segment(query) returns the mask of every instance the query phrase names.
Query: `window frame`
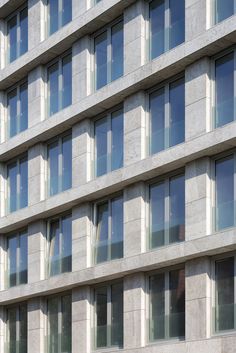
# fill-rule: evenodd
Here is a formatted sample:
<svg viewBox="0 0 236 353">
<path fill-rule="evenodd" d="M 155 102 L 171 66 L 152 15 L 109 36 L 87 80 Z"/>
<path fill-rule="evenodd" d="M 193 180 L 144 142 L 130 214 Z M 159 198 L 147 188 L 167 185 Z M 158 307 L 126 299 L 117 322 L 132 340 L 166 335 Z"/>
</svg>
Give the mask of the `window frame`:
<svg viewBox="0 0 236 353">
<path fill-rule="evenodd" d="M 184 183 L 186 187 L 185 171 L 184 167 L 170 173 L 159 176 L 149 181 L 146 185 L 146 193 L 145 191 L 146 197 L 146 215 L 145 219 L 146 227 L 146 251 L 155 251 L 164 247 L 171 245 L 175 245 L 186 241 L 186 215 L 185 218 L 185 240 L 173 243 L 166 242 L 167 238 L 169 241 L 169 228 L 164 230 L 164 238 L 165 242 L 163 246 L 153 248 L 150 246 L 151 236 L 151 220 L 150 191 L 153 186 L 158 185 L 163 183 L 165 190 L 165 197 L 164 202 L 165 206 L 164 223 L 169 223 L 170 215 L 170 179 L 177 177 L 184 177 Z M 185 199 L 186 201 L 186 196 Z"/>
<path fill-rule="evenodd" d="M 27 314 L 28 314 L 28 303 L 27 301 L 23 301 L 18 303 L 12 304 L 6 307 L 6 336 L 5 334 L 6 340 L 5 339 L 6 342 L 9 346 L 10 341 L 10 337 L 9 320 L 9 316 L 8 311 L 12 309 L 16 309 L 16 318 L 17 316 L 16 325 L 16 342 L 19 342 L 20 332 L 20 323 L 19 325 L 20 319 L 19 321 L 20 315 L 20 307 L 25 306 L 26 308 Z M 26 340 L 27 350 L 28 348 L 28 316 L 27 317 L 26 328 Z M 21 353 L 20 349 L 18 348 L 16 351 L 16 353 Z"/>
<path fill-rule="evenodd" d="M 234 13 L 230 16 L 226 18 L 225 19 L 218 22 L 216 20 L 216 10 L 217 0 L 211 0 L 212 4 L 211 11 L 211 26 L 214 26 L 219 24 L 228 19 L 236 14 L 236 0 L 234 0 Z"/>
<path fill-rule="evenodd" d="M 156 155 L 161 152 L 166 150 L 166 149 L 174 147 L 186 141 L 186 126 L 184 133 L 184 141 L 178 144 L 173 146 L 169 146 L 169 135 L 168 137 L 168 141 L 166 141 L 166 137 L 164 137 L 164 142 L 165 146 L 163 150 L 156 152 L 152 154 L 151 151 L 152 146 L 151 133 L 152 129 L 151 118 L 151 114 L 150 103 L 152 94 L 153 94 L 161 90 L 164 90 L 165 104 L 164 108 L 165 112 L 165 130 L 170 128 L 170 122 L 171 118 L 170 111 L 170 86 L 174 83 L 183 79 L 185 92 L 186 94 L 186 86 L 185 71 L 184 71 L 167 80 L 163 81 L 157 85 L 154 86 L 146 91 L 146 113 L 147 111 L 146 118 L 146 134 L 147 144 L 146 148 L 147 152 L 147 157 Z M 186 125 L 186 120 L 184 116 L 184 122 Z M 185 99 L 185 94 L 183 98 Z"/>
<path fill-rule="evenodd" d="M 20 29 L 20 15 L 23 10 L 27 9 L 27 17 L 28 15 L 28 3 L 27 1 L 19 7 L 12 13 L 8 16 L 7 16 L 5 20 L 6 26 L 6 53 L 5 57 L 6 59 L 5 61 L 8 65 L 12 63 L 20 57 L 28 52 L 29 48 L 28 49 L 24 54 L 20 55 L 20 53 L 18 45 L 17 44 L 16 53 L 16 58 L 12 61 L 10 61 L 9 55 L 10 49 L 9 34 L 8 27 L 9 21 L 15 17 L 16 17 L 17 35 L 16 37 L 17 41 L 16 43 L 20 43 L 21 38 Z M 27 43 L 29 40 L 29 26 L 28 29 L 28 39 Z"/>
<path fill-rule="evenodd" d="M 123 23 L 123 35 L 124 33 L 124 19 L 123 15 L 121 15 L 111 22 L 92 34 L 91 38 L 92 40 L 92 46 L 91 65 L 93 73 L 92 78 L 92 92 L 94 93 L 99 90 L 103 88 L 109 84 L 120 78 L 118 78 L 114 80 L 111 80 L 112 68 L 112 28 L 116 25 L 121 22 Z M 107 83 L 103 86 L 99 88 L 96 88 L 97 84 L 96 77 L 97 70 L 96 59 L 96 48 L 95 41 L 97 37 L 103 34 L 104 33 L 106 33 L 107 43 L 107 62 L 106 60 L 107 68 Z M 124 47 L 123 49 L 123 65 L 124 63 Z M 119 77 L 124 77 L 124 69 L 123 71 L 123 75 Z M 95 4 L 98 5 L 98 3 Z"/>
<path fill-rule="evenodd" d="M 72 182 L 70 188 L 63 190 L 62 189 L 61 181 L 63 166 L 62 159 L 62 153 L 63 139 L 70 136 L 71 138 L 71 144 L 72 142 L 72 130 L 70 129 L 59 135 L 47 141 L 46 148 L 46 192 L 47 198 L 48 198 L 52 197 L 72 188 Z M 59 173 L 58 178 L 58 192 L 52 195 L 50 195 L 50 180 L 51 182 L 50 175 L 50 171 L 49 150 L 49 146 L 57 142 L 58 144 L 59 153 L 58 156 L 58 167 Z M 72 169 L 71 171 L 71 177 L 72 175 Z M 73 165 L 72 168 L 73 170 Z"/>
<path fill-rule="evenodd" d="M 50 34 L 50 0 L 42 0 L 45 1 L 46 13 L 46 37 L 48 38 L 70 23 L 73 19 L 73 8 L 72 6 L 71 20 L 64 25 L 62 25 L 62 15 L 59 15 L 62 13 L 63 9 L 63 0 L 58 0 L 58 24 L 57 22 L 58 27 L 57 30 Z"/>
</svg>

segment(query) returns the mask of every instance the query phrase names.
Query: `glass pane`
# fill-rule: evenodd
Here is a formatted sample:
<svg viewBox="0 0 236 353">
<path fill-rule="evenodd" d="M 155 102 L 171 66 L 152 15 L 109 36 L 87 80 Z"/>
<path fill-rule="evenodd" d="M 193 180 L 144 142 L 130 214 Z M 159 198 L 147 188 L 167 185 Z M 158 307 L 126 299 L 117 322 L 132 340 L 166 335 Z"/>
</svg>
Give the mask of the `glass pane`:
<svg viewBox="0 0 236 353">
<path fill-rule="evenodd" d="M 112 27 L 111 40 L 112 57 L 111 70 L 111 79 L 112 81 L 122 76 L 123 74 L 123 65 L 124 61 L 123 46 L 124 48 L 123 39 L 123 21 Z"/>
<path fill-rule="evenodd" d="M 15 89 L 8 94 L 8 99 L 8 122 L 9 126 L 8 129 L 9 133 L 9 137 L 12 137 L 17 134 L 18 130 L 17 125 L 18 125 L 17 108 L 17 90 Z"/>
<path fill-rule="evenodd" d="M 63 236 L 62 245 L 62 272 L 67 272 L 71 271 L 72 267 L 72 260 L 71 255 L 72 257 L 72 225 L 71 216 L 67 216 L 62 218 L 62 232 Z"/>
<path fill-rule="evenodd" d="M 171 271 L 169 275 L 170 287 L 170 307 L 169 328 L 169 337 L 185 337 L 185 274 L 184 269 L 180 270 Z"/>
<path fill-rule="evenodd" d="M 108 169 L 107 162 L 108 147 L 107 144 L 108 124 L 107 118 L 103 118 L 95 122 L 95 150 L 96 170 L 96 176 L 100 176 L 106 173 Z"/>
<path fill-rule="evenodd" d="M 71 324 L 72 326 L 71 317 L 71 297 L 72 296 L 68 295 L 61 298 L 62 302 L 62 326 L 61 330 L 62 334 L 61 341 L 61 353 L 70 353 L 72 348 L 71 341 L 71 335 L 72 337 L 71 330 Z"/>
<path fill-rule="evenodd" d="M 215 100 L 216 117 L 215 126 L 218 127 L 228 123 L 234 120 L 234 55 L 235 54 L 231 53 L 217 60 L 216 59 L 215 68 L 215 96 L 216 102 Z"/>
<path fill-rule="evenodd" d="M 17 207 L 17 164 L 15 163 L 11 163 L 13 164 L 8 165 L 8 202 L 9 212 L 11 212 L 16 211 Z"/>
<path fill-rule="evenodd" d="M 108 260 L 108 203 L 103 203 L 105 204 L 98 205 L 97 208 L 97 214 L 96 235 L 96 239 L 95 258 L 95 262 L 98 263 L 103 262 Z"/>
<path fill-rule="evenodd" d="M 9 353 L 16 353 L 17 339 L 17 332 L 16 328 L 17 324 L 17 309 L 15 308 L 10 308 L 12 309 L 8 309 L 7 313 L 8 319 L 8 335 L 9 349 Z"/>
<path fill-rule="evenodd" d="M 217 23 L 229 17 L 234 14 L 234 0 L 216 0 L 216 23 Z"/>
<path fill-rule="evenodd" d="M 96 348 L 100 348 L 108 346 L 107 345 L 107 300 L 108 302 L 107 295 L 107 287 L 100 287 L 102 288 L 98 288 L 95 292 L 95 304 L 96 302 L 95 311 L 95 316 L 96 342 Z"/>
<path fill-rule="evenodd" d="M 96 89 L 98 89 L 102 87 L 107 84 L 107 32 L 102 33 L 102 34 L 95 38 L 95 55 L 96 75 Z"/>
<path fill-rule="evenodd" d="M 59 16 L 59 0 L 48 0 L 49 12 L 49 35 L 50 35 L 58 30 Z"/>
<path fill-rule="evenodd" d="M 170 0 L 169 6 L 170 6 L 170 26 L 169 39 L 170 41 L 169 45 L 169 49 L 171 49 L 184 42 L 185 38 L 185 0 L 177 0 L 179 1 L 174 0 Z"/>
<path fill-rule="evenodd" d="M 19 353 L 27 353 L 27 304 L 21 304 L 19 307 L 19 347 Z"/>
<path fill-rule="evenodd" d="M 150 95 L 150 127 L 151 149 L 151 154 L 157 153 L 165 148 L 165 100 L 164 89 L 162 89 Z"/>
<path fill-rule="evenodd" d="M 165 0 L 153 0 L 150 4 L 150 38 L 151 56 L 151 60 L 165 52 Z"/>
<path fill-rule="evenodd" d="M 17 285 L 17 248 L 18 246 L 17 237 L 12 237 L 8 239 L 8 263 L 9 281 L 9 287 L 11 287 Z"/>
<path fill-rule="evenodd" d="M 71 21 L 72 17 L 72 0 L 62 0 L 62 26 L 63 26 L 69 22 Z"/>
<path fill-rule="evenodd" d="M 20 86 L 20 115 L 19 128 L 19 132 L 26 130 L 28 127 L 28 84 L 26 83 Z"/>
<path fill-rule="evenodd" d="M 28 240 L 27 233 L 21 233 L 19 238 L 20 244 L 20 257 L 19 266 L 20 264 L 19 272 L 20 270 L 19 277 L 19 282 L 20 284 L 27 283 L 27 278 L 28 260 L 27 262 L 28 256 Z"/>
<path fill-rule="evenodd" d="M 111 165 L 111 169 L 114 170 L 122 167 L 123 165 L 123 148 L 124 144 L 123 137 L 124 134 L 123 129 L 124 129 L 123 124 L 123 112 L 124 111 L 120 110 L 118 111 L 113 113 L 112 116 L 111 126 L 112 132 L 112 148 Z"/>
<path fill-rule="evenodd" d="M 10 62 L 14 61 L 17 57 L 17 16 L 15 16 L 10 20 L 8 22 L 8 53 L 9 57 L 8 58 L 9 62 Z"/>
<path fill-rule="evenodd" d="M 48 69 L 48 82 L 49 102 L 49 114 L 50 116 L 58 112 L 59 108 L 59 76 L 58 63 L 56 63 Z"/>
<path fill-rule="evenodd" d="M 165 274 L 157 274 L 157 275 L 150 277 L 150 330 L 149 335 L 151 341 L 165 338 Z"/>
<path fill-rule="evenodd" d="M 58 321 L 58 298 L 56 297 L 54 298 L 50 298 L 48 301 L 48 353 L 57 353 L 59 352 L 58 337 L 59 328 Z"/>
<path fill-rule="evenodd" d="M 215 267 L 216 275 L 216 331 L 227 330 L 235 328 L 234 327 L 234 257 L 216 262 L 216 269 Z"/>
<path fill-rule="evenodd" d="M 28 162 L 27 157 L 20 160 L 19 170 L 20 178 L 20 193 L 19 208 L 22 208 L 27 206 L 28 204 Z"/>
<path fill-rule="evenodd" d="M 120 197 L 112 200 L 111 205 L 111 215 L 112 225 L 111 244 L 111 259 L 114 259 L 123 257 L 123 199 L 124 198 Z"/>
<path fill-rule="evenodd" d="M 150 244 L 150 248 L 153 248 L 161 246 L 165 244 L 165 187 L 164 183 L 161 183 L 150 187 Z"/>
<path fill-rule="evenodd" d="M 170 138 L 169 145 L 170 147 L 180 143 L 185 140 L 185 83 L 183 78 L 177 81 L 170 84 L 169 100 L 170 100 L 170 125 L 169 140 Z"/>
<path fill-rule="evenodd" d="M 72 101 L 72 59 L 71 55 L 69 55 L 62 59 L 62 109 L 70 105 L 71 105 Z"/>
<path fill-rule="evenodd" d="M 169 218 L 170 216 L 169 233 L 169 242 L 171 243 L 180 241 L 184 241 L 185 237 L 185 179 L 184 174 L 180 176 L 171 178 L 170 181 L 170 188 L 169 186 L 170 194 L 170 213 Z"/>
<path fill-rule="evenodd" d="M 50 223 L 49 244 L 49 276 L 53 276 L 60 273 L 61 271 L 60 250 L 60 227 L 59 220 L 57 220 Z"/>
<path fill-rule="evenodd" d="M 48 147 L 48 153 L 49 173 L 49 195 L 51 196 L 57 194 L 59 191 L 59 149 L 57 141 Z"/>
<path fill-rule="evenodd" d="M 72 144 L 71 135 L 63 138 L 62 143 L 62 191 L 71 188 L 72 184 Z"/>
<path fill-rule="evenodd" d="M 28 51 L 28 9 L 26 8 L 20 12 L 20 55 L 21 55 Z"/>
<path fill-rule="evenodd" d="M 216 161 L 216 194 L 216 230 L 222 229 L 228 227 L 232 227 L 234 224 L 234 163 L 233 156 Z"/>
<path fill-rule="evenodd" d="M 111 286 L 111 346 L 117 346 L 122 347 L 123 345 L 123 283 L 118 283 Z"/>
</svg>

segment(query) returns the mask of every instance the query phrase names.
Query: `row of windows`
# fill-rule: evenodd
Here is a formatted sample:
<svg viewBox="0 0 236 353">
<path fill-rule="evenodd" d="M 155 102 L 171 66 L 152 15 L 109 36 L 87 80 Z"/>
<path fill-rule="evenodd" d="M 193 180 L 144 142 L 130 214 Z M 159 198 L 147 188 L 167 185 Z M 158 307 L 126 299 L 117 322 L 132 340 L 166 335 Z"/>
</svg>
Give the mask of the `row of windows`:
<svg viewBox="0 0 236 353">
<path fill-rule="evenodd" d="M 185 335 L 185 270 L 182 266 L 165 271 L 162 270 L 147 276 L 146 292 L 147 296 L 147 308 L 146 313 L 148 337 L 149 342 L 175 338 L 184 339 Z M 123 344 L 124 323 L 123 306 L 123 298 L 124 292 L 122 279 L 110 284 L 100 284 L 91 290 L 91 302 L 93 309 L 93 316 L 91 324 L 92 331 L 93 348 L 98 349 L 109 347 L 117 347 L 122 348 Z M 212 279 L 213 286 L 212 325 L 212 333 L 222 332 L 235 329 L 235 291 L 236 265 L 235 256 L 214 261 L 214 269 Z M 72 302 L 70 293 L 50 297 L 45 300 L 46 307 L 45 328 L 48 348 L 48 352 L 54 353 L 71 352 L 71 346 L 72 340 L 71 329 Z M 8 353 L 27 353 L 27 303 L 24 303 L 7 308 L 7 344 L 9 348 Z"/>
<path fill-rule="evenodd" d="M 147 0 L 147 6 L 149 6 L 150 58 L 152 59 L 177 46 L 185 41 L 185 0 L 179 0 L 178 2 L 174 0 Z M 119 77 L 123 74 L 123 55 L 122 51 L 123 43 L 123 24 L 119 23 L 111 28 L 108 32 L 104 32 L 95 38 L 95 45 L 98 56 L 97 64 L 99 73 L 96 87 L 98 88 L 110 81 Z M 11 62 L 23 54 L 28 51 L 28 6 L 22 8 L 12 15 L 6 20 L 7 24 L 8 44 L 8 62 Z M 47 24 L 46 32 L 49 36 L 72 20 L 72 0 L 46 0 L 45 3 L 47 15 L 46 25 Z M 234 14 L 236 5 L 234 0 L 229 0 L 226 2 L 223 0 L 215 0 L 215 24 Z M 106 68 L 104 62 L 108 63 Z M 95 0 L 95 4 L 100 1 Z"/>
</svg>

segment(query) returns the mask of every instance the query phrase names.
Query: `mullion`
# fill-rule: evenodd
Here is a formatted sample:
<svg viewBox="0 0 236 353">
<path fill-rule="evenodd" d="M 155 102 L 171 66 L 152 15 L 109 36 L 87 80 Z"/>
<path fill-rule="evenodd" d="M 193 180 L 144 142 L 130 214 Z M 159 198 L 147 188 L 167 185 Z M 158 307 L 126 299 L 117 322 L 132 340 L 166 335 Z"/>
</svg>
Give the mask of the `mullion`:
<svg viewBox="0 0 236 353">
<path fill-rule="evenodd" d="M 59 251 L 60 263 L 59 268 L 60 266 L 60 273 L 62 273 L 62 257 L 63 241 L 62 225 L 62 217 L 60 217 L 59 220 Z"/>
<path fill-rule="evenodd" d="M 110 285 L 108 286 L 107 287 L 107 347 L 111 347 L 111 334 L 112 326 L 111 328 L 112 323 L 111 319 L 112 315 L 112 294 L 111 296 L 112 290 L 112 286 Z"/>
<path fill-rule="evenodd" d="M 234 257 L 234 330 L 236 327 L 236 254 Z"/>
<path fill-rule="evenodd" d="M 165 9 L 164 32 L 164 52 L 168 51 L 170 46 L 170 39 L 169 41 L 170 35 L 170 0 L 165 0 Z"/>
<path fill-rule="evenodd" d="M 20 127 L 19 129 L 20 125 L 20 121 L 19 123 L 20 115 L 20 108 L 21 104 L 20 97 L 20 87 L 18 84 L 17 89 L 17 109 L 16 124 L 16 132 L 19 133 Z"/>
<path fill-rule="evenodd" d="M 111 205 L 112 201 L 111 199 L 109 200 L 108 201 L 108 260 L 111 260 L 111 247 L 112 237 L 111 239 L 112 233 L 112 203 Z"/>
<path fill-rule="evenodd" d="M 61 353 L 61 347 L 62 331 L 62 297 L 61 295 L 58 299 L 58 317 L 57 315 L 58 319 L 58 353 Z"/>
<path fill-rule="evenodd" d="M 112 150 L 112 123 L 111 118 L 112 120 L 112 116 L 110 113 L 107 118 L 107 124 L 108 122 L 107 131 L 107 172 L 109 172 L 113 169 L 111 167 L 112 161 L 112 154 L 111 156 Z"/>
<path fill-rule="evenodd" d="M 164 323 L 165 321 L 165 339 L 168 338 L 169 338 L 169 322 L 170 316 L 169 318 L 170 313 L 169 308 L 170 310 L 170 299 L 169 282 L 169 272 L 166 272 L 165 275 L 165 309 L 165 318 Z"/>
<path fill-rule="evenodd" d="M 107 30 L 107 47 L 108 45 L 107 52 L 107 84 L 111 82 L 111 78 L 112 64 L 111 60 L 112 58 L 112 41 L 111 39 L 112 27 L 109 27 Z"/>
</svg>

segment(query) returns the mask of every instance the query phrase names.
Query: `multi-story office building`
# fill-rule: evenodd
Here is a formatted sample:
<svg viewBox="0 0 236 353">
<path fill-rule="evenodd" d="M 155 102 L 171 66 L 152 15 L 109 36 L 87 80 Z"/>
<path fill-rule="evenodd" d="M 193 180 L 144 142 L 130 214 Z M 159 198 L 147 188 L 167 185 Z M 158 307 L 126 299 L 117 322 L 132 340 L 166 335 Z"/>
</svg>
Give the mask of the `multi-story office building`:
<svg viewBox="0 0 236 353">
<path fill-rule="evenodd" d="M 0 353 L 84 353 L 121 351 L 125 353 L 236 353 L 236 87 L 236 0 L 43 0 L 0 0 Z"/>
</svg>

